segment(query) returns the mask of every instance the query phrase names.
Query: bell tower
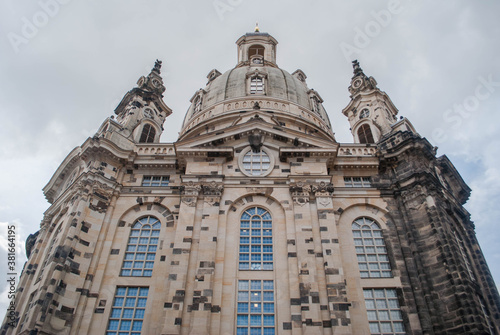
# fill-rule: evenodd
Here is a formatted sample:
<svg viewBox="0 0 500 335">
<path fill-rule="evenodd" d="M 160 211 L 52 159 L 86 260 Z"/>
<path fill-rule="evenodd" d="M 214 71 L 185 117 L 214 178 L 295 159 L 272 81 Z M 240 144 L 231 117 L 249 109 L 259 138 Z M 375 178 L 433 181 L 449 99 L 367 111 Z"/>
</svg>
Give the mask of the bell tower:
<svg viewBox="0 0 500 335">
<path fill-rule="evenodd" d="M 165 90 L 160 72 L 162 62 L 157 60 L 149 75 L 140 77 L 137 83 L 138 86 L 127 92 L 115 110 L 115 115 L 105 120 L 97 133 L 98 136 L 104 136 L 111 139 L 115 137 L 109 133 L 118 133 L 133 142 L 138 143 L 158 143 L 163 130 L 163 124 L 165 120 L 172 112 L 170 108 L 163 101 L 163 93 Z"/>
<path fill-rule="evenodd" d="M 393 130 L 393 125 L 397 123 L 397 117 L 398 111 L 387 94 L 378 88 L 376 80 L 372 77 L 366 76 L 360 66 L 358 60 L 353 61 L 353 70 L 354 74 L 351 80 L 351 83 L 348 89 L 351 95 L 351 100 L 347 107 L 343 108 L 343 114 L 348 117 L 355 143 L 376 143 L 385 135 L 389 133 Z"/>
</svg>

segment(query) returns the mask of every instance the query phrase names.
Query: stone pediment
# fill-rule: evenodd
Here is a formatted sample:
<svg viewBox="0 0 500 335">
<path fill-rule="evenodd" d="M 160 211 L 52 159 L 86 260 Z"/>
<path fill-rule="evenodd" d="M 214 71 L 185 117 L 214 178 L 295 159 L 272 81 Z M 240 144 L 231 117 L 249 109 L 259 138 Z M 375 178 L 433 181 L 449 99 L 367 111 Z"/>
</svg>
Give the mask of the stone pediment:
<svg viewBox="0 0 500 335">
<path fill-rule="evenodd" d="M 194 138 L 184 139 L 175 143 L 177 153 L 187 150 L 197 149 L 202 151 L 220 148 L 237 148 L 243 145 L 249 146 L 249 137 L 254 136 L 261 136 L 267 145 L 278 149 L 286 147 L 291 150 L 294 148 L 307 149 L 319 148 L 326 149 L 336 149 L 338 144 L 330 140 L 322 138 L 313 134 L 307 134 L 270 124 L 256 118 L 254 120 L 218 131 L 208 132 Z"/>
</svg>

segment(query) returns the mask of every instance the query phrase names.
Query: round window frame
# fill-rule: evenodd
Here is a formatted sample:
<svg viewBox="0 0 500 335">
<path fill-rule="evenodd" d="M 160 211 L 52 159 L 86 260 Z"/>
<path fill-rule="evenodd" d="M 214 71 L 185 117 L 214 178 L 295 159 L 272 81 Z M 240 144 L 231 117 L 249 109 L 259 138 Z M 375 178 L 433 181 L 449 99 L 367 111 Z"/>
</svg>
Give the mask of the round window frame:
<svg viewBox="0 0 500 335">
<path fill-rule="evenodd" d="M 273 170 L 274 169 L 275 159 L 274 157 L 268 149 L 264 147 L 261 147 L 260 150 L 264 152 L 268 156 L 270 160 L 269 164 L 269 168 L 261 174 L 260 175 L 256 175 L 252 174 L 245 169 L 244 167 L 243 160 L 246 154 L 252 150 L 252 147 L 248 147 L 241 151 L 238 159 L 238 163 L 240 170 L 245 176 L 254 178 L 265 177 L 269 175 Z"/>
<path fill-rule="evenodd" d="M 362 119 L 370 117 L 370 110 L 368 108 L 364 108 L 364 110 L 363 108 L 359 115 L 359 118 Z M 367 115 L 363 115 L 363 112 L 367 113 L 365 114 Z"/>
</svg>

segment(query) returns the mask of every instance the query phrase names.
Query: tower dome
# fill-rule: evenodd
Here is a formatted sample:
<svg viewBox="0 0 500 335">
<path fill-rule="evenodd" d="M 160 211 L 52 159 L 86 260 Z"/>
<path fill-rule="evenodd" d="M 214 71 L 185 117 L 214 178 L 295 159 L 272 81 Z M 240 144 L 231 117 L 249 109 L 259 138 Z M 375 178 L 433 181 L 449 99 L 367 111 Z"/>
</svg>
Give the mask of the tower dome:
<svg viewBox="0 0 500 335">
<path fill-rule="evenodd" d="M 269 34 L 256 31 L 244 35 L 237 40 L 238 50 L 238 62 L 236 66 L 222 74 L 214 69 L 207 75 L 208 81 L 206 87 L 197 91 L 191 99 L 191 104 L 186 114 L 182 127 L 180 139 L 212 130 L 219 130 L 234 125 L 235 119 L 245 118 L 245 113 L 260 110 L 259 117 L 279 119 L 278 123 L 295 130 L 304 131 L 313 129 L 324 134 L 327 138 L 334 139 L 327 113 L 322 105 L 323 100 L 315 90 L 307 87 L 306 76 L 302 70 L 297 70 L 291 74 L 279 68 L 276 63 L 276 46 L 278 42 Z M 251 113 L 247 113 L 249 118 Z"/>
</svg>

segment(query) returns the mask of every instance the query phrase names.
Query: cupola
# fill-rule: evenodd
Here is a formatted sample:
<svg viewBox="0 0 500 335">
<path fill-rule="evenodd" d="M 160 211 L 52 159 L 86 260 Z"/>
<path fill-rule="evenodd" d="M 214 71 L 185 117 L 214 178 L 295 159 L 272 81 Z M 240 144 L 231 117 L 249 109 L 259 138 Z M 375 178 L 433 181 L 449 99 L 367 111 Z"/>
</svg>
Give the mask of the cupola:
<svg viewBox="0 0 500 335">
<path fill-rule="evenodd" d="M 257 25 L 254 32 L 250 33 L 247 33 L 239 38 L 236 43 L 238 47 L 238 66 L 250 65 L 253 66 L 272 65 L 276 66 L 276 47 L 278 43 L 276 39 L 267 33 L 261 32 Z"/>
</svg>

